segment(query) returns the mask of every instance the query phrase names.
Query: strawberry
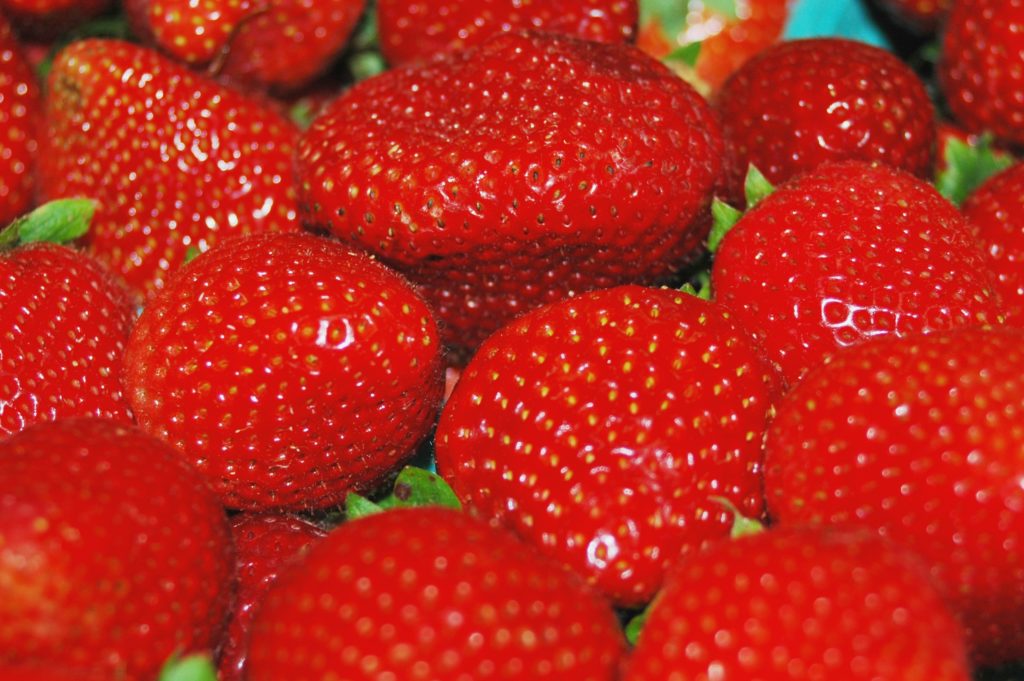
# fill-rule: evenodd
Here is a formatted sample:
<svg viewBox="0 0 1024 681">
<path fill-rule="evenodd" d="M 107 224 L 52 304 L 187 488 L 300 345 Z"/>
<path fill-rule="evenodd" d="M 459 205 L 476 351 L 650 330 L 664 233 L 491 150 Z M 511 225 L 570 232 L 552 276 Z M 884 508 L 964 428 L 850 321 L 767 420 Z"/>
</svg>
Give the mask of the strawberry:
<svg viewBox="0 0 1024 681">
<path fill-rule="evenodd" d="M 901 23 L 918 32 L 929 33 L 936 32 L 949 10 L 953 0 L 879 0 L 879 4 Z"/>
<path fill-rule="evenodd" d="M 749 165 L 754 164 L 772 183 L 780 183 L 827 162 L 851 159 L 883 162 L 926 179 L 932 178 L 936 141 L 935 112 L 921 79 L 894 55 L 874 46 L 837 38 L 824 38 L 791 41 L 768 48 L 741 67 L 720 90 L 714 102 L 722 123 L 726 147 L 727 195 L 738 201 Z"/>
<path fill-rule="evenodd" d="M 484 42 L 496 33 L 513 30 L 532 29 L 575 36 L 582 39 L 606 43 L 632 42 L 635 37 L 638 13 L 637 0 L 549 0 L 545 2 L 523 2 L 519 0 L 478 0 L 471 2 L 456 0 L 377 0 L 377 18 L 381 53 L 393 65 L 426 60 L 443 52 L 463 50 Z"/>
<path fill-rule="evenodd" d="M 710 2 L 699 0 L 640 0 L 640 27 L 637 40 L 638 47 L 657 58 L 664 59 L 685 78 L 703 92 L 715 92 L 746 61 L 782 38 L 793 0 L 736 0 L 732 2 Z M 686 63 L 682 56 L 693 50 L 697 52 L 692 65 Z"/>
<path fill-rule="evenodd" d="M 9 666 L 0 662 L 0 679 L 7 681 L 106 681 L 99 673 L 95 674 L 79 669 L 71 670 L 46 664 L 32 665 L 23 665 Z"/>
<path fill-rule="evenodd" d="M 203 251 L 230 234 L 299 229 L 295 188 L 292 173 L 292 155 L 297 132 L 291 123 L 261 102 L 236 93 L 198 75 L 148 49 L 120 41 L 91 39 L 72 43 L 54 59 L 46 101 L 47 134 L 40 155 L 41 186 L 44 197 L 82 196 L 98 200 L 99 208 L 86 241 L 91 252 L 122 276 L 139 298 L 157 291 L 192 249 Z"/>
<path fill-rule="evenodd" d="M 968 197 L 962 208 L 965 217 L 975 230 L 978 238 L 988 256 L 989 263 L 997 278 L 997 288 L 1004 302 L 1007 322 L 1017 326 L 1024 324 L 1024 275 L 1021 271 L 1021 264 L 1024 260 L 1024 164 L 1018 163 L 990 178 Z"/>
<path fill-rule="evenodd" d="M 343 679 L 350 681 L 389 679 L 478 679 L 574 681 L 613 681 L 625 644 L 611 608 L 571 576 L 507 533 L 459 512 L 441 507 L 391 510 L 346 523 L 313 548 L 302 562 L 280 576 L 253 622 L 248 681 L 279 681 L 283 679 Z"/>
<path fill-rule="evenodd" d="M 219 681 L 239 681 L 243 680 L 248 652 L 247 640 L 253 616 L 282 569 L 302 556 L 311 547 L 326 535 L 321 529 L 295 516 L 238 514 L 230 522 L 236 550 L 238 569 L 238 587 L 233 613 L 225 637 L 219 660 Z"/>
<path fill-rule="evenodd" d="M 1024 5 L 1016 0 L 954 0 L 945 26 L 938 72 L 940 82 L 948 107 L 956 119 L 971 132 L 990 131 L 1003 141 L 1019 144 L 1024 143 L 1024 72 L 1021 67 L 1019 55 L 1024 52 L 1024 34 L 1020 29 L 1024 21 Z"/>
<path fill-rule="evenodd" d="M 104 12 L 113 4 L 112 0 L 0 0 L 0 14 L 5 14 L 20 31 L 30 36 L 41 39 L 52 39 L 71 29 Z"/>
<path fill-rule="evenodd" d="M 847 681 L 970 681 L 963 630 L 942 599 L 917 557 L 897 546 L 865 533 L 782 528 L 728 541 L 717 542 L 697 554 L 684 557 L 675 568 L 647 618 L 624 681 L 667 681 L 671 679 L 755 679 L 766 681 L 797 679 L 840 679 Z"/>
<path fill-rule="evenodd" d="M 874 340 L 835 354 L 831 362 L 813 372 L 784 399 L 769 432 L 766 453 L 766 488 L 771 516 L 781 525 L 858 523 L 908 547 L 922 557 L 965 623 L 976 662 L 993 663 L 1024 658 L 1024 631 L 1019 624 L 1024 607 L 1024 437 L 1019 418 L 1024 408 L 1024 333 L 1011 329 L 991 330 L 964 329 L 934 334 Z"/>
<path fill-rule="evenodd" d="M 352 252 L 336 242 L 307 234 L 262 234 L 233 240 L 196 258 L 145 308 L 133 331 L 123 360 L 126 391 L 140 426 L 171 443 L 202 471 L 228 507 L 251 510 L 323 508 L 339 503 L 350 489 L 371 489 L 410 457 L 432 425 L 442 396 L 443 380 L 438 332 L 430 311 L 404 279 L 362 254 Z"/>
<path fill-rule="evenodd" d="M 720 138 L 710 109 L 696 92 L 661 65 L 634 48 L 533 33 L 505 33 L 481 45 L 423 66 L 397 69 L 358 84 L 325 110 L 301 139 L 298 161 L 307 218 L 347 242 L 371 251 L 417 283 L 443 321 L 446 342 L 463 350 L 475 348 L 482 339 L 520 313 L 577 292 L 631 282 L 653 282 L 668 278 L 697 250 L 707 228 L 706 209 L 719 172 Z"/>
<path fill-rule="evenodd" d="M 150 680 L 173 652 L 206 649 L 215 644 L 229 607 L 233 566 L 231 539 L 224 511 L 196 472 L 169 447 L 135 429 L 100 419 L 74 419 L 36 425 L 0 442 L 0 539 L 0 664 L 44 663 L 100 672 L 108 679 Z"/>
<path fill-rule="evenodd" d="M 678 291 L 628 286 L 586 294 L 524 315 L 488 339 L 465 370 L 443 412 L 435 438 L 438 469 L 465 503 L 486 517 L 498 519 L 551 556 L 573 568 L 619 605 L 634 606 L 647 602 L 659 588 L 667 565 L 683 552 L 729 532 L 729 516 L 708 495 L 724 495 L 753 516 L 761 512 L 760 445 L 778 388 L 773 372 L 744 330 L 719 306 Z"/>
<path fill-rule="evenodd" d="M 37 129 L 41 116 L 42 107 L 39 92 L 34 75 L 7 21 L 0 13 L 0 128 L 4 131 L 0 138 L 0 228 L 29 209 L 33 203 L 35 157 L 37 146 Z"/>
<path fill-rule="evenodd" d="M 125 0 L 126 10 L 136 32 L 178 60 L 197 66 L 205 66 L 229 80 L 251 87 L 289 91 L 301 88 L 327 69 L 346 44 L 365 8 L 364 0 Z"/>
<path fill-rule="evenodd" d="M 725 236 L 716 255 L 711 277 L 715 299 L 734 311 L 737 322 L 754 330 L 791 385 L 834 351 L 872 337 L 1000 323 L 1004 311 L 994 288 L 994 277 L 970 229 L 958 211 L 930 185 L 900 170 L 854 161 L 827 164 L 780 187 L 743 216 Z"/>
<path fill-rule="evenodd" d="M 94 207 L 89 201 L 69 200 L 47 204 L 0 233 L 0 439 L 41 421 L 89 415 L 130 422 L 129 410 L 121 391 L 121 360 L 133 320 L 128 294 L 91 257 L 46 239 L 73 238 L 86 228 Z"/>
</svg>

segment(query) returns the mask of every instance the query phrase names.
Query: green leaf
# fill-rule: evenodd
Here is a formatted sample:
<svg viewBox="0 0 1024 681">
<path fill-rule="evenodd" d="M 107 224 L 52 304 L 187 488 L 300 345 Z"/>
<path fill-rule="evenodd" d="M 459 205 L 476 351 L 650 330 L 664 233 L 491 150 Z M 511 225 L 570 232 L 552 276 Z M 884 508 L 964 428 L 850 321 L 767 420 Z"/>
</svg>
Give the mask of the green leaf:
<svg viewBox="0 0 1024 681">
<path fill-rule="evenodd" d="M 744 213 L 726 203 L 716 198 L 712 204 L 712 211 L 713 223 L 708 237 L 707 244 L 708 250 L 712 253 L 716 253 L 722 241 L 726 235 L 740 219 Z"/>
<path fill-rule="evenodd" d="M 202 654 L 196 654 L 181 658 L 175 655 L 166 663 L 160 673 L 159 681 L 217 681 L 216 671 L 209 656 Z"/>
<path fill-rule="evenodd" d="M 635 646 L 643 627 L 645 624 L 653 607 L 653 603 L 644 610 L 629 620 L 625 628 L 625 634 L 628 642 L 631 646 Z"/>
<path fill-rule="evenodd" d="M 38 242 L 64 243 L 72 241 L 84 235 L 88 230 L 97 205 L 95 201 L 88 199 L 59 199 L 42 205 L 26 215 L 18 218 L 0 232 L 0 248 Z"/>
<path fill-rule="evenodd" d="M 676 43 L 676 37 L 685 31 L 687 25 L 689 10 L 689 0 L 641 0 L 639 4 L 640 26 L 646 26 L 652 22 L 656 23 L 664 37 L 672 43 Z"/>
<path fill-rule="evenodd" d="M 733 524 L 730 535 L 734 539 L 742 537 L 761 533 L 765 531 L 764 525 L 758 521 L 744 516 L 740 510 L 727 498 L 718 496 L 711 496 L 710 500 L 719 504 L 727 509 L 733 516 Z"/>
<path fill-rule="evenodd" d="M 736 0 L 704 0 L 703 4 L 708 9 L 729 19 L 734 20 L 739 18 Z"/>
<path fill-rule="evenodd" d="M 761 172 L 752 162 L 748 167 L 748 171 L 745 180 L 744 189 L 747 206 L 747 210 L 752 208 L 765 198 L 775 191 L 775 187 Z"/>
<path fill-rule="evenodd" d="M 972 193 L 989 178 L 1013 164 L 1014 160 L 1009 154 L 993 149 L 991 135 L 986 134 L 979 138 L 976 144 L 969 144 L 955 137 L 949 138 L 943 151 L 945 166 L 936 179 L 936 186 L 941 194 L 958 206 Z"/>
<path fill-rule="evenodd" d="M 350 520 L 356 519 L 394 508 L 429 506 L 443 506 L 458 510 L 462 509 L 461 503 L 455 493 L 441 477 L 424 469 L 408 465 L 398 475 L 392 493 L 378 502 L 374 502 L 357 494 L 351 493 L 346 497 L 346 517 Z"/>
<path fill-rule="evenodd" d="M 691 280 L 683 284 L 680 290 L 685 293 L 692 295 L 703 300 L 711 300 L 710 274 L 708 270 L 702 269 L 697 272 L 692 276 Z"/>
<path fill-rule="evenodd" d="M 345 499 L 345 515 L 347 520 L 354 520 L 385 511 L 381 506 L 358 494 L 354 493 L 349 493 Z"/>
<path fill-rule="evenodd" d="M 695 67 L 700 55 L 702 44 L 701 42 L 694 42 L 683 46 L 675 50 L 663 58 L 664 61 L 677 61 L 682 62 L 691 67 Z"/>
<path fill-rule="evenodd" d="M 184 257 L 183 264 L 186 264 L 190 262 L 200 255 L 201 253 L 200 249 L 194 246 L 189 246 L 186 250 Z"/>
</svg>

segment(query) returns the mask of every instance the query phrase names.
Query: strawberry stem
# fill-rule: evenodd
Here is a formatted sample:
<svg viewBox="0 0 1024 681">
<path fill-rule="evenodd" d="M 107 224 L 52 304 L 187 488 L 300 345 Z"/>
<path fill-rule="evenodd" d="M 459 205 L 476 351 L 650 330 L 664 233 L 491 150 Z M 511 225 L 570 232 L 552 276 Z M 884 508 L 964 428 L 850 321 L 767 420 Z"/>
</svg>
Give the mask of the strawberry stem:
<svg viewBox="0 0 1024 681">
<path fill-rule="evenodd" d="M 82 236 L 87 232 L 97 205 L 95 201 L 88 199 L 60 199 L 44 204 L 26 215 L 18 218 L 0 232 L 0 249 L 13 248 L 20 245 L 37 242 L 64 243 L 72 241 Z"/>
<path fill-rule="evenodd" d="M 376 502 L 351 492 L 345 499 L 346 515 L 349 521 L 395 508 L 426 506 L 441 506 L 461 510 L 461 502 L 445 481 L 438 475 L 414 466 L 408 466 L 401 471 L 396 480 L 393 491 L 390 495 Z"/>
</svg>

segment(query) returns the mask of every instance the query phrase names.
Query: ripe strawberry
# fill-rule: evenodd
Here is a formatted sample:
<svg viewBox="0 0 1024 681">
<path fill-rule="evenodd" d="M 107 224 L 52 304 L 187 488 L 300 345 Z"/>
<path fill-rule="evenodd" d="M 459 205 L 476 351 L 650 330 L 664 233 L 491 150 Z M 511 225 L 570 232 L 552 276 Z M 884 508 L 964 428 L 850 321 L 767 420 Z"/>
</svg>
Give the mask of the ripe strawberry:
<svg viewBox="0 0 1024 681">
<path fill-rule="evenodd" d="M 1016 0 L 954 0 L 945 26 L 939 69 L 940 82 L 948 107 L 958 121 L 972 132 L 990 131 L 1004 141 L 1019 144 L 1024 143 L 1024 74 L 1019 55 L 1024 53 L 1024 4 Z"/>
<path fill-rule="evenodd" d="M 393 70 L 353 87 L 318 118 L 301 141 L 298 162 L 307 217 L 345 241 L 370 250 L 418 284 L 443 321 L 448 344 L 470 348 L 515 316 L 568 294 L 630 282 L 652 282 L 668 278 L 697 249 L 706 231 L 706 209 L 719 172 L 720 138 L 710 109 L 696 92 L 661 65 L 634 48 L 533 33 L 505 33 L 480 46 L 419 67 Z"/>
<path fill-rule="evenodd" d="M 625 643 L 611 608 L 575 579 L 505 532 L 457 511 L 438 507 L 393 510 L 344 524 L 311 550 L 303 562 L 281 575 L 253 622 L 248 681 L 279 681 L 283 679 L 339 678 L 349 681 L 389 679 L 478 679 L 574 681 L 610 681 L 616 678 Z"/>
<path fill-rule="evenodd" d="M 36 210 L 31 216 L 0 233 L 0 439 L 37 422 L 77 416 L 99 416 L 129 422 L 130 415 L 121 391 L 121 361 L 133 318 L 128 296 L 92 258 L 66 247 L 41 240 L 51 235 L 31 231 L 34 224 L 61 219 L 73 221 L 72 234 L 85 229 L 93 209 L 90 202 L 73 200 L 50 203 Z"/>
<path fill-rule="evenodd" d="M 496 518 L 548 554 L 570 566 L 618 604 L 633 606 L 648 602 L 660 585 L 667 565 L 683 552 L 729 532 L 730 516 L 708 495 L 724 495 L 753 516 L 761 513 L 760 446 L 777 388 L 774 374 L 748 336 L 721 307 L 678 291 L 629 286 L 589 293 L 523 316 L 489 338 L 466 368 L 442 414 L 435 439 L 438 469 L 463 501 L 486 517 Z"/>
<path fill-rule="evenodd" d="M 99 673 L 93 674 L 86 670 L 75 669 L 71 670 L 42 663 L 37 665 L 22 665 L 10 666 L 0 662 L 0 679 L 7 681 L 108 681 Z"/>
<path fill-rule="evenodd" d="M 745 214 L 725 237 L 717 253 L 712 272 L 714 298 L 733 311 L 738 322 L 755 331 L 790 384 L 837 349 L 873 337 L 999 323 L 1004 310 L 994 290 L 994 277 L 964 218 L 932 186 L 905 173 L 883 166 L 852 161 L 828 164 L 779 188 Z"/>
<path fill-rule="evenodd" d="M 0 539 L 0 664 L 43 663 L 103 672 L 106 679 L 151 680 L 172 652 L 209 649 L 216 642 L 227 613 L 233 569 L 231 538 L 223 510 L 195 471 L 167 446 L 134 429 L 100 419 L 75 419 L 36 425 L 0 443 Z"/>
<path fill-rule="evenodd" d="M 205 65 L 228 80 L 261 89 L 294 90 L 307 84 L 326 69 L 345 46 L 365 8 L 364 0 L 125 0 L 126 10 L 136 32 L 178 60 L 194 65 Z"/>
<path fill-rule="evenodd" d="M 731 11 L 724 11 L 721 2 L 704 2 L 689 0 L 662 2 L 655 0 L 640 0 L 640 27 L 637 42 L 639 48 L 657 58 L 666 59 L 685 78 L 703 92 L 716 92 L 732 73 L 752 57 L 782 38 L 793 0 L 735 0 Z M 682 49 L 690 49 L 699 44 L 699 51 L 692 66 L 672 57 Z"/>
<path fill-rule="evenodd" d="M 721 119 L 726 148 L 727 196 L 736 201 L 742 196 L 743 179 L 752 163 L 773 183 L 782 182 L 827 162 L 851 159 L 883 162 L 929 180 L 932 176 L 936 142 L 935 112 L 921 79 L 894 55 L 874 46 L 836 38 L 788 41 L 764 50 L 738 70 L 719 92 L 714 103 Z"/>
<path fill-rule="evenodd" d="M 37 147 L 37 128 L 41 115 L 41 101 L 35 78 L 7 21 L 0 13 L 0 130 L 4 130 L 0 137 L 0 228 L 29 209 L 33 203 L 35 154 Z"/>
<path fill-rule="evenodd" d="M 111 0 L 0 0 L 0 14 L 4 14 L 15 24 L 19 31 L 33 37 L 43 39 L 52 39 L 74 27 L 104 12 L 113 4 Z"/>
<path fill-rule="evenodd" d="M 299 229 L 292 165 L 293 146 L 297 133 L 292 124 L 261 102 L 243 96 L 191 72 L 152 51 L 120 41 L 92 39 L 72 43 L 54 59 L 46 102 L 47 134 L 40 155 L 41 186 L 44 197 L 83 196 L 98 200 L 99 208 L 87 240 L 91 252 L 118 272 L 139 296 L 151 295 L 184 260 L 190 248 L 202 251 L 232 234 Z"/>
<path fill-rule="evenodd" d="M 953 0 L 879 0 L 879 4 L 885 8 L 889 13 L 903 24 L 916 31 L 924 33 L 936 32 L 949 10 Z"/>
<path fill-rule="evenodd" d="M 297 560 L 326 535 L 321 529 L 295 516 L 239 514 L 232 519 L 231 528 L 236 550 L 238 570 L 238 587 L 233 613 L 225 637 L 219 660 L 219 681 L 239 681 L 243 679 L 248 653 L 248 637 L 253 616 L 283 568 Z"/>
<path fill-rule="evenodd" d="M 836 354 L 830 363 L 812 373 L 784 400 L 769 433 L 766 457 L 766 487 L 771 515 L 782 525 L 857 523 L 901 543 L 922 556 L 965 623 L 976 661 L 990 663 L 1024 658 L 1024 630 L 1018 625 L 1024 608 L 1024 440 L 1019 418 L 1024 409 L 1024 334 L 1015 330 L 977 330 L 969 329 L 914 337 L 878 339 Z"/>
<path fill-rule="evenodd" d="M 667 681 L 671 679 L 756 679 L 766 681 L 797 679 L 840 679 L 847 681 L 970 681 L 963 630 L 940 596 L 917 557 L 890 543 L 862 533 L 780 529 L 713 544 L 698 554 L 685 556 L 676 567 L 648 616 L 632 658 L 625 681 Z"/>
<path fill-rule="evenodd" d="M 125 390 L 141 427 L 173 444 L 206 475 L 227 506 L 248 510 L 321 508 L 337 504 L 352 489 L 368 489 L 385 478 L 411 456 L 434 422 L 443 388 L 439 337 L 431 312 L 403 279 L 363 254 L 351 252 L 337 242 L 307 234 L 264 234 L 233 240 L 195 259 L 145 308 L 132 333 L 124 359 Z"/>
<path fill-rule="evenodd" d="M 1020 272 L 1024 259 L 1024 164 L 1018 163 L 989 179 L 967 198 L 962 208 L 964 215 L 975 230 L 978 238 L 988 256 L 989 264 L 997 278 L 997 289 L 1003 299 L 1008 322 L 1017 326 L 1024 324 L 1024 272 Z"/>
<path fill-rule="evenodd" d="M 605 43 L 632 42 L 635 37 L 638 11 L 637 0 L 549 0 L 545 2 L 523 2 L 519 0 L 477 0 L 473 2 L 454 0 L 377 0 L 378 25 L 380 48 L 387 61 L 394 65 L 426 60 L 443 52 L 463 50 L 484 42 L 496 33 L 513 30 L 532 29 L 575 36 L 579 38 Z"/>
</svg>

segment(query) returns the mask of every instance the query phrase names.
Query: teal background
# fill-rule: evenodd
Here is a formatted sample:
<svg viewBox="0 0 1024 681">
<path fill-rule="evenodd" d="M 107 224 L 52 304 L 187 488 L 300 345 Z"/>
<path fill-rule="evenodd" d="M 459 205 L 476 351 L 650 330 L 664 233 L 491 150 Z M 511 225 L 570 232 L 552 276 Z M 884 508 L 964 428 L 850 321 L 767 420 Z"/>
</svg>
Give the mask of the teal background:
<svg viewBox="0 0 1024 681">
<path fill-rule="evenodd" d="M 825 36 L 839 36 L 858 40 L 886 48 L 891 48 L 885 36 L 873 22 L 864 4 L 864 0 L 797 0 L 790 16 L 784 36 L 788 39 Z"/>
</svg>

